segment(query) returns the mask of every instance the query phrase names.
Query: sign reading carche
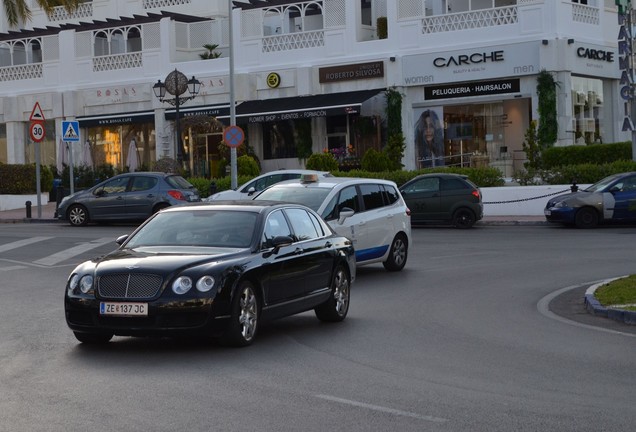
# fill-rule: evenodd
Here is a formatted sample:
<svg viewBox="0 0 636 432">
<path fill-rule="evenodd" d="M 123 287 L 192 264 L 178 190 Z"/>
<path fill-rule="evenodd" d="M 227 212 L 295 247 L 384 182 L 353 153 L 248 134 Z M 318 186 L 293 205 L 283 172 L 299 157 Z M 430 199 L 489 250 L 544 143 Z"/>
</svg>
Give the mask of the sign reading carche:
<svg viewBox="0 0 636 432">
<path fill-rule="evenodd" d="M 373 78 L 380 78 L 384 77 L 384 64 L 382 61 L 372 62 L 356 64 L 328 67 L 319 68 L 319 83 L 326 83 Z"/>
</svg>

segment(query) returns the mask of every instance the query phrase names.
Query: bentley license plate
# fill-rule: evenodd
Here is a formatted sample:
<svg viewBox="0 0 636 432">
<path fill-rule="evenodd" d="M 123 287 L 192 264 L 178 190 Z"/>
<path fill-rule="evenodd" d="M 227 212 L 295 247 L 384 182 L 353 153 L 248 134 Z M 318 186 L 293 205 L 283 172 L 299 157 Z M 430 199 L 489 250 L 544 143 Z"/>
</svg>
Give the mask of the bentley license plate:
<svg viewBox="0 0 636 432">
<path fill-rule="evenodd" d="M 128 303 L 100 302 L 100 315 L 119 316 L 148 316 L 148 303 Z"/>
</svg>

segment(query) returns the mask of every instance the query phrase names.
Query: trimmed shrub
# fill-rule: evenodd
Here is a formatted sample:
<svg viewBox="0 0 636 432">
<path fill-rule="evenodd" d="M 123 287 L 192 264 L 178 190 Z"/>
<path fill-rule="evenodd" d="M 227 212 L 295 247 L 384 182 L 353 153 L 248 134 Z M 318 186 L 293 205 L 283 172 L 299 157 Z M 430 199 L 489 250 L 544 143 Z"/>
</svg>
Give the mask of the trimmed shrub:
<svg viewBox="0 0 636 432">
<path fill-rule="evenodd" d="M 392 161 L 386 153 L 380 152 L 374 149 L 369 149 L 364 155 L 362 159 L 361 164 L 362 170 L 373 172 L 377 172 L 390 171 L 393 166 Z"/>
<path fill-rule="evenodd" d="M 243 155 L 237 158 L 237 175 L 242 176 L 240 175 L 249 176 L 258 176 L 260 173 L 260 169 L 256 160 L 252 157 L 248 155 Z"/>
<path fill-rule="evenodd" d="M 37 192 L 36 177 L 36 164 L 0 164 L 0 194 L 13 194 L 17 195 L 26 194 L 33 194 Z M 53 183 L 53 174 L 48 166 L 42 165 L 40 168 L 40 188 L 41 192 L 48 192 L 52 189 Z"/>
<path fill-rule="evenodd" d="M 331 153 L 313 153 L 307 160 L 306 165 L 306 169 L 313 170 L 333 172 L 338 170 L 338 162 Z"/>
<path fill-rule="evenodd" d="M 596 144 L 581 146 L 553 147 L 543 150 L 541 157 L 542 161 L 542 168 L 547 170 L 568 165 L 591 164 L 606 164 L 621 160 L 632 160 L 632 153 L 631 142 L 618 142 L 620 143 L 602 144 Z"/>
<path fill-rule="evenodd" d="M 423 169 L 415 171 L 406 171 L 402 170 L 392 171 L 373 172 L 362 170 L 353 170 L 346 172 L 334 172 L 333 175 L 339 177 L 349 177 L 372 178 L 383 179 L 393 181 L 400 186 L 418 175 L 429 173 L 438 172 L 454 173 L 463 175 L 467 175 L 469 179 L 479 187 L 487 187 L 502 186 L 506 183 L 502 177 L 501 171 L 496 168 L 472 168 L 450 167 L 435 168 Z"/>
<path fill-rule="evenodd" d="M 231 189 L 231 176 L 225 176 L 220 178 L 212 180 L 216 183 L 217 192 Z M 250 176 L 239 175 L 237 178 L 237 186 L 240 186 L 253 179 L 256 176 Z"/>
<path fill-rule="evenodd" d="M 591 163 L 575 165 L 567 165 L 554 168 L 549 171 L 544 171 L 542 175 L 543 180 L 548 184 L 568 184 L 574 182 L 578 184 L 592 184 L 610 175 L 618 173 L 636 171 L 636 161 L 626 160 L 603 164 L 595 164 Z"/>
<path fill-rule="evenodd" d="M 190 183 L 196 188 L 201 198 L 205 198 L 205 197 L 209 196 L 209 190 L 211 181 L 203 177 L 193 177 L 185 179 Z"/>
</svg>

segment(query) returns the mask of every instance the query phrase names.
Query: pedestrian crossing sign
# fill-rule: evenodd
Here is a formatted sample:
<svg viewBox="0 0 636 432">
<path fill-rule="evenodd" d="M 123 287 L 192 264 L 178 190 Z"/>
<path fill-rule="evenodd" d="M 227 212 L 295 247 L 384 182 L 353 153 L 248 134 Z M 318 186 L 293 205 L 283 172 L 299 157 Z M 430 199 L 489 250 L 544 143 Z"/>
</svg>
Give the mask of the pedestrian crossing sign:
<svg viewBox="0 0 636 432">
<path fill-rule="evenodd" d="M 63 141 L 72 142 L 79 142 L 80 137 L 79 136 L 79 125 L 78 121 L 63 121 L 62 124 L 63 137 Z"/>
</svg>

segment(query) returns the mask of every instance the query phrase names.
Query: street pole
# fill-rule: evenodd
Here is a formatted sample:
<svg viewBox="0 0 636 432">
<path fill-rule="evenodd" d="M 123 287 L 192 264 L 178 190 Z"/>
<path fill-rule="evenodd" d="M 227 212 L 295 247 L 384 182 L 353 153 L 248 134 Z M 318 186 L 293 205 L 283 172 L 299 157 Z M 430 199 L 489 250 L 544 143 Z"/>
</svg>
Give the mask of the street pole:
<svg viewBox="0 0 636 432">
<path fill-rule="evenodd" d="M 41 150 L 39 142 L 35 142 L 35 147 L 36 169 L 36 186 L 38 215 L 38 219 L 41 219 L 42 215 L 41 198 L 41 163 L 40 158 L 41 160 Z"/>
<path fill-rule="evenodd" d="M 630 2 L 628 3 L 629 8 L 627 12 L 627 21 L 630 34 L 629 47 L 630 45 L 629 53 L 630 51 L 629 60 L 629 74 L 633 81 L 634 77 L 634 37 L 633 33 L 634 11 Z M 636 120 L 636 96 L 634 93 L 634 84 L 632 80 L 630 95 L 630 116 L 633 125 Z M 631 131 L 632 151 L 632 160 L 636 161 L 636 130 L 632 129 Z"/>
<path fill-rule="evenodd" d="M 176 151 L 177 161 L 182 169 L 183 167 L 183 155 L 181 145 L 180 115 L 180 95 L 178 89 L 178 75 L 175 71 L 174 76 L 174 88 L 176 89 L 175 102 L 175 112 L 176 116 L 175 123 L 175 130 L 176 138 L 175 136 L 176 146 Z"/>
<path fill-rule="evenodd" d="M 236 124 L 235 95 L 234 90 L 234 55 L 233 32 L 233 17 L 232 0 L 228 0 L 229 31 L 229 71 L 230 93 L 230 126 L 235 126 Z M 230 162 L 231 172 L 231 188 L 234 189 L 238 188 L 237 181 L 237 152 L 235 147 L 231 147 L 231 158 Z"/>
</svg>

